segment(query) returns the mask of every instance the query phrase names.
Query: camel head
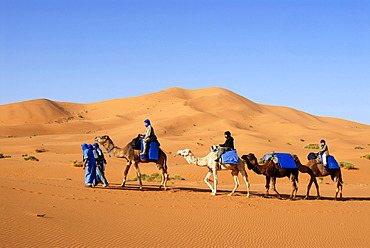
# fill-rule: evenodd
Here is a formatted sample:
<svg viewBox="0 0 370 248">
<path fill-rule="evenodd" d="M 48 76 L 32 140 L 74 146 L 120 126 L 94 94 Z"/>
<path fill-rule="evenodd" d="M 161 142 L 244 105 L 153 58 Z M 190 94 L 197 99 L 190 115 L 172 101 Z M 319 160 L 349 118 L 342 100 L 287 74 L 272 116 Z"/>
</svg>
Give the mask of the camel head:
<svg viewBox="0 0 370 248">
<path fill-rule="evenodd" d="M 176 154 L 176 155 L 180 155 L 180 156 L 184 157 L 189 164 L 197 164 L 198 160 L 191 151 L 190 149 L 186 149 L 182 150 L 179 150 Z"/>
<path fill-rule="evenodd" d="M 175 154 L 178 155 L 185 157 L 190 155 L 191 154 L 192 154 L 190 150 L 191 149 L 183 149 L 185 150 L 180 150 Z"/>
<path fill-rule="evenodd" d="M 109 136 L 105 135 L 103 136 L 98 136 L 94 138 L 96 139 L 93 139 L 99 143 L 99 144 L 104 146 L 105 145 L 110 143 L 114 144 L 113 143 Z"/>
<path fill-rule="evenodd" d="M 258 160 L 257 159 L 253 153 L 249 153 L 248 155 L 244 155 L 240 158 L 246 163 L 249 170 L 251 170 L 255 168 L 258 164 Z"/>
</svg>

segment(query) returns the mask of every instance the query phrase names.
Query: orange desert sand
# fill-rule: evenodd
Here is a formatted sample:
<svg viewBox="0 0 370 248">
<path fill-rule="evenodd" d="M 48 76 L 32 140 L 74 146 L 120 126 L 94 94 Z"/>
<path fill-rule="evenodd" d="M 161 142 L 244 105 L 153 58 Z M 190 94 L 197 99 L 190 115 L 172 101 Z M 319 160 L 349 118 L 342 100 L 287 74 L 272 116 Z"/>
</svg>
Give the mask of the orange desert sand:
<svg viewBox="0 0 370 248">
<path fill-rule="evenodd" d="M 237 94 L 221 88 L 211 88 L 196 90 L 171 88 L 163 91 L 142 96 L 85 104 L 58 102 L 43 99 L 4 105 L 0 105 L 0 152 L 11 157 L 0 159 L 1 212 L 0 247 L 370 247 L 370 160 L 359 157 L 370 152 L 370 126 L 340 119 L 319 117 L 290 108 L 257 104 Z M 332 155 L 339 161 L 347 161 L 355 164 L 356 170 L 342 170 L 344 184 L 343 191 L 344 201 L 334 201 L 335 185 L 328 176 L 319 184 L 323 199 L 315 201 L 316 189 L 312 187 L 310 200 L 303 200 L 309 178 L 307 174 L 299 174 L 298 200 L 293 201 L 287 200 L 292 188 L 288 178 L 277 178 L 277 188 L 285 199 L 279 200 L 271 190 L 270 198 L 263 198 L 265 178 L 247 169 L 251 186 L 251 198 L 246 198 L 246 185 L 242 183 L 234 196 L 228 196 L 234 184 L 230 171 L 219 171 L 219 193 L 211 197 L 210 190 L 203 181 L 208 169 L 187 164 L 184 158 L 174 156 L 179 149 L 190 148 L 199 158 L 208 154 L 210 146 L 224 142 L 223 132 L 229 129 L 234 137 L 239 156 L 252 152 L 259 158 L 271 151 L 293 153 L 298 155 L 302 163 L 307 163 L 307 154 L 315 150 L 304 149 L 306 145 L 326 139 Z M 139 191 L 138 181 L 129 181 L 126 188 L 120 188 L 125 160 L 106 156 L 108 163 L 105 171 L 110 187 L 85 188 L 83 168 L 72 166 L 72 161 L 81 159 L 81 143 L 93 143 L 96 136 L 109 135 L 117 146 L 122 147 L 145 130 L 143 120 L 147 118 L 151 119 L 162 148 L 167 153 L 170 176 L 179 175 L 187 180 L 169 180 L 167 192 L 158 190 L 159 182 L 143 181 L 144 189 Z M 158 171 L 154 163 L 140 164 L 141 173 L 150 175 Z M 24 161 L 22 154 L 34 155 L 39 161 Z M 136 177 L 135 169 L 131 168 L 128 179 Z M 35 153 L 39 148 L 45 148 L 47 152 Z"/>
</svg>

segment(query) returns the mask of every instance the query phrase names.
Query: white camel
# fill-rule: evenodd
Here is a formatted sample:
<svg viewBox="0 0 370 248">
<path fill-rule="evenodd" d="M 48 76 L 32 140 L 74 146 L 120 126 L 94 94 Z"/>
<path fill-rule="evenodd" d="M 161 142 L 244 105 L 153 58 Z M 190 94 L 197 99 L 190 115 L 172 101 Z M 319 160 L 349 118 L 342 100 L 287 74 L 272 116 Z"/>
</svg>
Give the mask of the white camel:
<svg viewBox="0 0 370 248">
<path fill-rule="evenodd" d="M 229 195 L 231 196 L 236 190 L 240 184 L 238 174 L 240 172 L 246 184 L 247 190 L 247 198 L 250 194 L 250 184 L 248 180 L 248 176 L 246 171 L 244 162 L 239 158 L 238 164 L 223 164 L 214 161 L 217 157 L 217 152 L 211 151 L 206 157 L 202 158 L 198 158 L 188 149 L 187 149 L 177 151 L 177 155 L 180 155 L 186 159 L 189 164 L 194 164 L 198 166 L 206 166 L 209 171 L 203 181 L 210 187 L 211 191 L 211 195 L 216 195 L 217 191 L 217 170 L 231 170 L 231 173 L 234 178 L 235 184 L 234 188 Z M 212 174 L 214 179 L 214 184 L 213 188 L 209 182 Z"/>
</svg>

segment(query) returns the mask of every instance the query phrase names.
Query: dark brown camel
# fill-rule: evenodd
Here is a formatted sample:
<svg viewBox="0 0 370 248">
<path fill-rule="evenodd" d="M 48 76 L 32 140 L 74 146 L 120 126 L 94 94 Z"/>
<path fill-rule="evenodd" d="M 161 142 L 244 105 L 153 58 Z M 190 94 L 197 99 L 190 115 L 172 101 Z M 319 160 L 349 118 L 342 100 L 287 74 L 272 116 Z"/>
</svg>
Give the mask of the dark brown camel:
<svg viewBox="0 0 370 248">
<path fill-rule="evenodd" d="M 266 190 L 265 197 L 268 197 L 269 194 L 270 182 L 272 179 L 272 188 L 280 199 L 281 197 L 276 188 L 276 178 L 288 177 L 292 183 L 292 187 L 293 189 L 291 194 L 290 199 L 295 199 L 298 189 L 297 182 L 298 184 L 298 169 L 286 169 L 282 168 L 277 164 L 276 164 L 271 160 L 266 161 L 264 164 L 260 165 L 259 166 L 258 161 L 254 154 L 250 153 L 250 154 L 240 157 L 246 162 L 248 169 L 252 170 L 258 174 L 262 174 L 266 176 Z"/>
<path fill-rule="evenodd" d="M 166 190 L 166 184 L 169 177 L 167 170 L 167 156 L 160 148 L 159 151 L 158 161 L 148 160 L 144 160 L 140 159 L 140 150 L 134 150 L 131 146 L 131 142 L 127 144 L 124 148 L 120 148 L 114 145 L 112 141 L 109 136 L 105 135 L 106 136 L 100 136 L 96 137 L 95 140 L 106 149 L 108 153 L 112 153 L 114 157 L 121 158 L 125 158 L 127 161 L 126 167 L 124 171 L 124 177 L 121 186 L 124 187 L 126 182 L 127 175 L 132 164 L 135 167 L 139 181 L 140 189 L 142 189 L 142 184 L 141 175 L 139 167 L 139 163 L 143 163 L 154 162 L 156 163 L 158 169 L 162 171 L 162 179 L 161 183 L 160 188 L 164 187 L 164 190 Z"/>
<path fill-rule="evenodd" d="M 337 183 L 336 189 L 335 200 L 337 200 L 338 195 L 338 193 L 341 200 L 342 198 L 342 194 L 343 182 L 342 178 L 341 169 L 329 169 L 325 170 L 322 164 L 318 163 L 316 159 L 310 159 L 306 165 L 301 164 L 300 160 L 299 160 L 298 156 L 294 155 L 293 156 L 293 157 L 297 164 L 300 172 L 305 173 L 309 173 L 311 177 L 309 183 L 307 187 L 307 193 L 305 199 L 308 199 L 310 190 L 312 183 L 314 183 L 316 187 L 317 191 L 317 199 L 320 199 L 319 186 L 317 182 L 316 177 L 323 177 L 328 176 L 330 175 L 332 180 Z"/>
</svg>

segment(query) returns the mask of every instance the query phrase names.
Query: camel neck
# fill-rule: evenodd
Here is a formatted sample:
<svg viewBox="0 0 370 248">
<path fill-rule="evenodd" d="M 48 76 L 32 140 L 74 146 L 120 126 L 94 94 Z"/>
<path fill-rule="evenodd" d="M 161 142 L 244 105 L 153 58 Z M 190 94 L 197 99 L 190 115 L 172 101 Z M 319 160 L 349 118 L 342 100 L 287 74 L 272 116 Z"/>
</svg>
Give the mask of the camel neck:
<svg viewBox="0 0 370 248">
<path fill-rule="evenodd" d="M 116 147 L 112 144 L 114 143 L 110 143 L 106 146 L 108 147 L 104 147 L 106 148 L 108 153 L 109 153 Z"/>
<path fill-rule="evenodd" d="M 186 158 L 187 162 L 190 164 L 196 164 L 197 165 L 198 160 L 193 154 L 189 154 Z"/>
</svg>

